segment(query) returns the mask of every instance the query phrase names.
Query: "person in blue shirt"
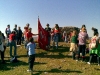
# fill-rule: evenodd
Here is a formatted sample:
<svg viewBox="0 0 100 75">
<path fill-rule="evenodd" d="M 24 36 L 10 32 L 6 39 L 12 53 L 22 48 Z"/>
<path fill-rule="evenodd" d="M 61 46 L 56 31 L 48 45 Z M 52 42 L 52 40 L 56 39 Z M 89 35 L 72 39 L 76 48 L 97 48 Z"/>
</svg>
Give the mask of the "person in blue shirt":
<svg viewBox="0 0 100 75">
<path fill-rule="evenodd" d="M 28 42 L 26 49 L 27 47 L 29 58 L 28 62 L 29 64 L 29 69 L 26 71 L 31 72 L 33 71 L 33 66 L 35 59 L 35 53 L 36 43 L 35 45 L 34 40 L 35 39 L 31 38 L 29 40 L 29 44 Z"/>
</svg>

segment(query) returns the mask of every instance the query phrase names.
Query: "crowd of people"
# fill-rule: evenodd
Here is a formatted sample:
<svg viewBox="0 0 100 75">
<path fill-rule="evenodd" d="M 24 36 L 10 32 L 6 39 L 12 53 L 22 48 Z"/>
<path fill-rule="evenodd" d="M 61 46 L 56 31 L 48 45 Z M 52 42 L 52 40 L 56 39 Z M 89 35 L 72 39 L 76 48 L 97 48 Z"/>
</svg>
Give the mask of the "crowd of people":
<svg viewBox="0 0 100 75">
<path fill-rule="evenodd" d="M 99 59 L 100 54 L 99 49 L 100 49 L 99 44 L 100 42 L 98 30 L 96 28 L 92 28 L 92 29 L 94 33 L 92 39 L 91 37 L 91 41 L 89 38 L 85 24 L 84 26 L 83 24 L 79 32 L 79 33 L 75 30 L 72 31 L 69 39 L 68 37 L 65 35 L 67 34 L 65 30 L 62 37 L 61 38 L 61 33 L 58 23 L 57 25 L 56 23 L 54 28 L 50 28 L 50 26 L 48 23 L 44 29 L 48 32 L 49 37 L 48 35 L 47 39 L 48 37 L 48 48 L 51 48 L 51 40 L 52 42 L 52 46 L 54 49 L 58 49 L 58 44 L 60 39 L 63 37 L 64 41 L 67 42 L 68 42 L 68 39 L 70 43 L 70 49 L 69 51 L 72 56 L 73 59 L 77 61 L 79 61 L 81 58 L 80 53 L 82 53 L 82 61 L 86 60 L 85 59 L 86 51 L 86 45 L 87 40 L 90 40 L 89 49 L 90 57 L 89 62 L 86 63 L 90 64 L 93 57 L 94 56 L 96 55 L 98 60 L 98 65 L 100 64 Z M 10 48 L 10 52 L 11 62 L 13 57 L 15 59 L 17 60 L 17 46 L 21 46 L 22 43 L 25 44 L 25 49 L 27 50 L 27 54 L 29 57 L 29 70 L 26 71 L 32 71 L 33 69 L 33 64 L 35 60 L 35 51 L 36 45 L 33 38 L 34 35 L 40 35 L 38 34 L 33 34 L 32 32 L 32 28 L 30 28 L 30 24 L 26 24 L 25 28 L 24 26 L 24 31 L 22 31 L 21 27 L 17 27 L 17 23 L 12 31 L 11 32 L 10 25 L 7 25 L 7 28 L 5 29 L 6 37 L 3 35 L 5 34 L 0 31 L 0 49 L 1 59 L 2 63 L 5 63 L 4 59 L 4 55 L 6 48 L 6 46 L 9 46 Z M 12 47 L 14 47 L 14 55 L 12 55 Z M 5 44 L 5 40 L 7 36 L 7 45 Z"/>
<path fill-rule="evenodd" d="M 35 49 L 34 51 L 35 46 L 34 45 L 35 43 L 34 42 L 33 35 L 37 35 L 39 34 L 34 34 L 31 32 L 32 30 L 33 29 L 28 26 L 31 24 L 26 24 L 25 28 L 24 26 L 24 30 L 23 32 L 20 26 L 18 28 L 16 23 L 15 26 L 13 30 L 11 32 L 10 25 L 7 25 L 7 29 L 6 27 L 5 32 L 6 36 L 4 36 L 4 33 L 0 31 L 0 48 L 1 62 L 3 65 L 5 62 L 4 57 L 6 49 L 7 46 L 11 48 L 10 49 L 9 52 L 10 50 L 9 54 L 11 59 L 10 58 L 10 62 L 17 62 L 17 47 L 20 46 L 22 45 L 20 44 L 25 44 L 25 47 L 27 51 L 27 55 L 29 55 L 29 69 L 33 69 L 32 68 L 32 65 L 34 61 L 33 58 L 35 59 L 35 54 L 34 56 L 35 51 L 34 53 Z M 14 55 L 13 55 L 12 51 L 13 53 L 12 47 L 14 47 Z M 31 70 L 27 70 L 29 71 Z"/>
<path fill-rule="evenodd" d="M 50 48 L 50 41 L 52 40 L 53 42 L 52 47 L 53 45 L 53 49 L 56 45 L 56 49 L 58 49 L 58 45 L 59 39 L 63 38 L 64 41 L 68 43 L 70 43 L 70 51 L 69 49 L 70 54 L 68 55 L 71 55 L 74 60 L 79 61 L 81 58 L 83 62 L 84 60 L 85 62 L 86 56 L 85 58 L 86 54 L 86 51 L 87 49 L 90 55 L 90 57 L 89 62 L 86 63 L 91 64 L 91 60 L 92 60 L 94 56 L 96 56 L 98 61 L 98 66 L 100 63 L 100 41 L 98 29 L 97 29 L 93 27 L 92 28 L 93 33 L 93 37 L 90 39 L 87 32 L 86 25 L 82 25 L 82 28 L 81 26 L 79 33 L 78 31 L 74 29 L 73 32 L 72 30 L 68 36 L 68 32 L 67 34 L 65 30 L 63 33 L 63 35 L 61 38 L 61 32 L 59 27 L 58 24 L 55 24 L 55 26 L 52 30 L 49 26 L 49 25 L 48 23 L 46 28 L 45 28 L 49 33 L 51 36 L 48 36 L 48 40 L 49 42 L 48 44 Z M 89 46 L 87 46 L 87 39 L 89 42 Z M 82 54 L 81 56 L 79 55 Z M 51 37 L 51 40 L 50 39 Z"/>
</svg>

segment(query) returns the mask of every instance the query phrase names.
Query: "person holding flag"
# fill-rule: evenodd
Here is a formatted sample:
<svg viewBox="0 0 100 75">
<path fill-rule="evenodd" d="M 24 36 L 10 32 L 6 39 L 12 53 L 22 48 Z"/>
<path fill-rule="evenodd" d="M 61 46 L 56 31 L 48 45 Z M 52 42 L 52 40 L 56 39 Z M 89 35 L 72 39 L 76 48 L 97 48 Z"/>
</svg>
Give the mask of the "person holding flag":
<svg viewBox="0 0 100 75">
<path fill-rule="evenodd" d="M 46 26 L 48 26 L 44 29 L 48 32 L 48 38 L 47 36 L 48 40 L 48 48 L 50 48 L 50 44 L 51 38 L 51 27 L 50 29 L 48 22 Z"/>
<path fill-rule="evenodd" d="M 48 50 L 48 33 L 42 26 L 38 17 L 38 39 L 39 47 L 44 50 Z"/>
<path fill-rule="evenodd" d="M 39 34 L 34 34 L 30 31 L 32 31 L 32 28 L 29 28 L 27 33 L 26 34 L 26 38 L 25 49 L 28 43 L 29 43 L 29 39 L 33 37 L 34 35 L 38 35 Z M 28 53 L 28 52 L 27 51 L 27 53 Z"/>
</svg>

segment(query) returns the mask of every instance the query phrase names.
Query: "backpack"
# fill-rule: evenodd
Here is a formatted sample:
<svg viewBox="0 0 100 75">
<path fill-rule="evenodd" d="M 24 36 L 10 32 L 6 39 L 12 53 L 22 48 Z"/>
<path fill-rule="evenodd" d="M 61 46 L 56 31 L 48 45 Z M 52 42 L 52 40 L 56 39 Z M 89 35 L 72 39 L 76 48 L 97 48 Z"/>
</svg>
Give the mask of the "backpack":
<svg viewBox="0 0 100 75">
<path fill-rule="evenodd" d="M 91 43 L 89 45 L 90 49 L 97 48 L 97 37 L 95 36 L 94 35 L 91 39 Z"/>
</svg>

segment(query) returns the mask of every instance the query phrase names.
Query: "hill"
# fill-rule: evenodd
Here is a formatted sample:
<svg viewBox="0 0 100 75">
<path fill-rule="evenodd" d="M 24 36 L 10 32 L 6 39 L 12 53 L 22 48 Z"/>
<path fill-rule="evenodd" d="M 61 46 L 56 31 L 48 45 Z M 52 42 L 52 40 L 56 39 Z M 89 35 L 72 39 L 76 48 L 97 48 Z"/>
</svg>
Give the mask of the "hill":
<svg viewBox="0 0 100 75">
<path fill-rule="evenodd" d="M 68 26 L 64 27 L 60 27 L 61 32 L 62 34 L 65 30 L 68 35 L 71 31 L 75 30 L 79 32 L 80 30 L 80 28 L 71 26 Z"/>
</svg>

